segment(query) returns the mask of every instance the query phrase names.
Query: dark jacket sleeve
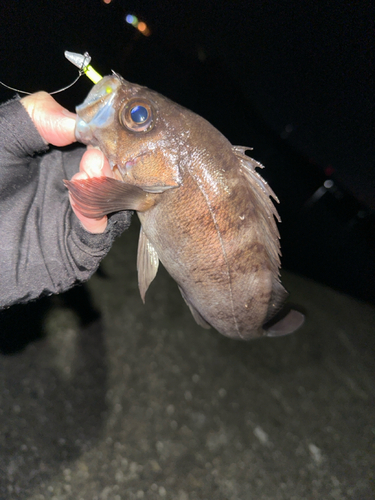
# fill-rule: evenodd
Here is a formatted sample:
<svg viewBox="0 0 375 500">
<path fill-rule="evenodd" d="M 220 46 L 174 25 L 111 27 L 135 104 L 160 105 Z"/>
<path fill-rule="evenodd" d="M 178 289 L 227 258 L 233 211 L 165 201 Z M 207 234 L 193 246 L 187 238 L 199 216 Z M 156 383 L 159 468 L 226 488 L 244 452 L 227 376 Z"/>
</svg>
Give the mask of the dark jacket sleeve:
<svg viewBox="0 0 375 500">
<path fill-rule="evenodd" d="M 0 309 L 16 303 L 26 302 L 41 296 L 62 292 L 77 283 L 87 280 L 94 273 L 103 257 L 107 254 L 115 237 L 121 234 L 130 224 L 131 212 L 120 212 L 110 217 L 106 231 L 102 234 L 91 234 L 84 230 L 71 208 L 67 192 L 62 179 L 69 179 L 78 171 L 80 159 L 85 149 L 80 147 L 72 151 L 53 150 L 46 153 L 47 147 L 19 100 L 12 100 L 0 107 Z M 39 155 L 34 152 L 45 152 Z"/>
</svg>

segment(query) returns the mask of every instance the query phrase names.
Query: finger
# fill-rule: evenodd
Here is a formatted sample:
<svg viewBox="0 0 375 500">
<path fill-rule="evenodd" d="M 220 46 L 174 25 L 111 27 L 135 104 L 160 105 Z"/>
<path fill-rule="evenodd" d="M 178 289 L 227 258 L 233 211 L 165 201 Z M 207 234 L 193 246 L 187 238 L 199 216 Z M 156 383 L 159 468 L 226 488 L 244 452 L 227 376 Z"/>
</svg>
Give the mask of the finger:
<svg viewBox="0 0 375 500">
<path fill-rule="evenodd" d="M 81 159 L 80 166 L 80 171 L 83 171 L 87 173 L 89 177 L 97 177 L 104 176 L 113 177 L 112 171 L 107 159 L 102 152 L 98 149 L 89 146 L 84 154 Z"/>
<path fill-rule="evenodd" d="M 87 231 L 94 234 L 99 234 L 104 232 L 107 226 L 107 216 L 100 219 L 94 219 L 88 218 L 84 216 L 77 210 L 76 210 L 74 205 L 71 200 L 72 208 L 77 217 L 80 221 L 81 224 L 84 228 Z"/>
<path fill-rule="evenodd" d="M 72 143 L 76 141 L 74 133 L 76 115 L 70 112 L 60 105 L 52 96 L 45 92 L 37 92 L 37 93 L 29 95 L 21 99 L 22 104 L 33 121 L 39 133 L 46 143 L 52 144 L 56 146 L 64 146 Z"/>
<path fill-rule="evenodd" d="M 91 146 L 88 146 L 80 161 L 80 170 L 72 178 L 72 180 L 85 179 L 89 178 L 106 176 L 113 177 L 113 174 L 107 159 L 100 150 Z M 73 210 L 83 226 L 86 230 L 92 233 L 102 233 L 106 228 L 108 219 L 107 216 L 99 219 L 93 219 L 85 217 L 74 204 L 70 196 L 70 200 Z"/>
</svg>

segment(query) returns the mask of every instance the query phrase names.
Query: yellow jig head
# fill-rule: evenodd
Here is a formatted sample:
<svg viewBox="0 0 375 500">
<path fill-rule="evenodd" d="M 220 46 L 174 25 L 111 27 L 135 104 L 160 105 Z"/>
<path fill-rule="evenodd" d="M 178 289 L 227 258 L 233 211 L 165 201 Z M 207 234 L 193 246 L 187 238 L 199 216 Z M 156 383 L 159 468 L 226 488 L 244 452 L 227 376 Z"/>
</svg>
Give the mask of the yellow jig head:
<svg viewBox="0 0 375 500">
<path fill-rule="evenodd" d="M 64 54 L 67 59 L 78 68 L 81 74 L 85 74 L 94 84 L 98 83 L 103 77 L 90 65 L 91 59 L 90 55 L 85 51 L 84 55 L 77 53 L 66 51 L 65 50 Z"/>
</svg>

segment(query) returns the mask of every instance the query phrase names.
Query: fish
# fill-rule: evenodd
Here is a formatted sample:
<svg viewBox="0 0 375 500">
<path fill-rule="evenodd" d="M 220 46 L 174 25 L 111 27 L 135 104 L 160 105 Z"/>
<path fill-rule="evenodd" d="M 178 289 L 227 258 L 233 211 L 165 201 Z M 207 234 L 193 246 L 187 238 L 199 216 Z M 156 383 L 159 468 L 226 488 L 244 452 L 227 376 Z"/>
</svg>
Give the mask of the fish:
<svg viewBox="0 0 375 500">
<path fill-rule="evenodd" d="M 212 327 L 225 336 L 240 340 L 289 334 L 300 327 L 304 320 L 303 313 L 292 310 L 273 325 L 272 320 L 282 308 L 288 295 L 280 280 L 280 237 L 276 221 L 281 221 L 272 199 L 278 202 L 276 195 L 257 170 L 264 167 L 245 153 L 251 148 L 234 146 L 212 125 L 202 117 L 146 87 L 128 82 L 114 71 L 94 86 L 82 104 L 76 108 L 77 116 L 75 134 L 78 141 L 100 148 L 109 162 L 115 178 L 99 177 L 83 180 L 64 181 L 74 204 L 84 216 L 96 218 L 122 210 L 133 210 L 137 212 L 141 225 L 137 256 L 138 281 L 140 294 L 143 302 L 149 286 L 156 276 L 160 261 L 175 281 L 196 322 L 204 328 Z"/>
</svg>

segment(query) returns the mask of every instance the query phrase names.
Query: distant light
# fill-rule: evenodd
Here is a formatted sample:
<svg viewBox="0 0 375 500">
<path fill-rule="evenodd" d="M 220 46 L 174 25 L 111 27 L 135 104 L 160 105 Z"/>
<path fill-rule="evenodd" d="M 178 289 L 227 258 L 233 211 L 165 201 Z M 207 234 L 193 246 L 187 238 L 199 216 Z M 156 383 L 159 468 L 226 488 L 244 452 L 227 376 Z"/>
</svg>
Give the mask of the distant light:
<svg viewBox="0 0 375 500">
<path fill-rule="evenodd" d="M 143 32 L 147 30 L 147 25 L 143 22 L 139 22 L 137 27 L 139 31 Z"/>
<path fill-rule="evenodd" d="M 112 0 L 104 0 L 102 1 L 106 4 L 110 4 Z"/>
<path fill-rule="evenodd" d="M 127 23 L 133 25 L 135 27 L 139 26 L 138 25 L 138 18 L 136 16 L 129 14 L 128 14 L 125 19 Z"/>
<path fill-rule="evenodd" d="M 125 16 L 125 21 L 129 24 L 130 24 L 136 28 L 145 36 L 149 36 L 151 33 L 150 29 L 148 27 L 145 22 L 139 20 L 135 15 L 129 14 Z"/>
</svg>

